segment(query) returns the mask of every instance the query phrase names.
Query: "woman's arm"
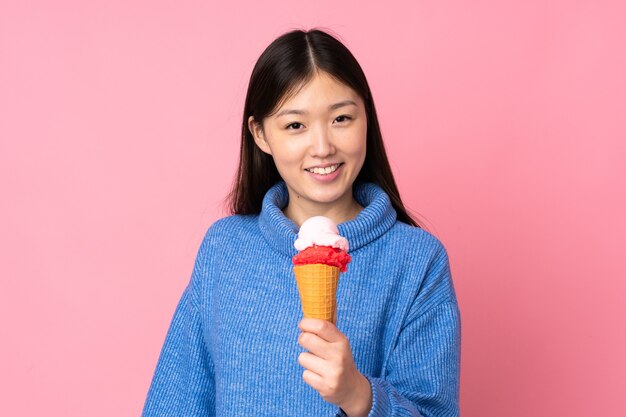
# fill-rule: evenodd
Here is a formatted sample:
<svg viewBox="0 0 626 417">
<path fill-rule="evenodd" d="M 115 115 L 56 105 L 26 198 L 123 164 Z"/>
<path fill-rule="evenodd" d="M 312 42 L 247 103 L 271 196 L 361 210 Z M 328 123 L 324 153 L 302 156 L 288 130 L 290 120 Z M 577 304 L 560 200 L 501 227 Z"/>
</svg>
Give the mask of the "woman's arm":
<svg viewBox="0 0 626 417">
<path fill-rule="evenodd" d="M 407 415 L 425 417 L 459 416 L 459 401 L 460 325 L 460 316 L 456 302 L 444 302 L 416 319 L 405 328 L 390 359 L 387 374 L 381 378 L 367 376 L 372 388 L 372 408 L 369 417 Z"/>
<path fill-rule="evenodd" d="M 398 417 L 402 416 L 425 417 L 459 417 L 458 396 L 459 392 L 460 318 L 456 302 L 448 301 L 435 307 L 411 322 L 409 326 L 405 327 L 389 360 L 388 371 L 384 377 L 364 376 L 368 382 L 366 394 L 358 394 L 360 398 L 350 398 L 354 405 L 363 400 L 367 406 L 367 417 Z M 342 392 L 342 388 L 357 387 L 357 378 L 353 375 L 346 378 L 338 378 L 337 390 L 328 390 L 326 380 L 333 381 L 333 372 L 328 371 L 329 377 L 323 372 L 317 371 L 321 376 L 311 373 L 319 381 L 312 385 L 324 396 L 327 392 L 333 395 Z M 340 417 L 353 417 L 347 406 L 337 412 Z M 312 359 L 301 360 L 301 363 L 314 370 Z M 306 327 L 310 332 L 317 322 L 307 323 Z M 332 396 L 324 399 L 341 406 Z M 342 394 L 345 401 L 349 395 Z M 346 362 L 352 364 L 351 357 Z M 336 365 L 330 369 L 341 367 Z M 302 355 L 312 355 L 306 352 Z M 309 341 L 308 346 L 313 346 Z"/>
<path fill-rule="evenodd" d="M 367 376 L 372 388 L 372 408 L 368 417 L 388 416 L 459 417 L 459 391 L 461 340 L 461 325 L 460 314 L 451 278 L 447 253 L 440 243 L 438 249 L 422 283 L 420 290 L 412 304 L 387 363 L 385 375 L 378 377 Z"/>
<path fill-rule="evenodd" d="M 215 397 L 213 365 L 210 355 L 205 345 L 199 307 L 198 289 L 206 273 L 206 256 L 208 252 L 208 239 L 205 237 L 197 256 L 192 276 L 177 306 L 161 352 L 143 410 L 142 417 L 178 416 L 183 417 L 205 417 L 214 416 Z"/>
<path fill-rule="evenodd" d="M 300 322 L 301 334 L 298 342 L 308 351 L 300 355 L 299 362 L 306 369 L 303 375 L 304 380 L 321 394 L 324 399 L 341 407 L 337 416 L 366 415 L 370 417 L 398 417 L 402 416 L 427 417 L 459 417 L 459 377 L 461 330 L 460 315 L 451 280 L 447 256 L 444 247 L 440 246 L 407 314 L 394 346 L 388 358 L 384 376 L 376 377 L 365 375 L 365 392 L 361 382 L 362 376 L 356 369 L 347 338 L 333 324 L 320 320 L 304 319 Z"/>
</svg>

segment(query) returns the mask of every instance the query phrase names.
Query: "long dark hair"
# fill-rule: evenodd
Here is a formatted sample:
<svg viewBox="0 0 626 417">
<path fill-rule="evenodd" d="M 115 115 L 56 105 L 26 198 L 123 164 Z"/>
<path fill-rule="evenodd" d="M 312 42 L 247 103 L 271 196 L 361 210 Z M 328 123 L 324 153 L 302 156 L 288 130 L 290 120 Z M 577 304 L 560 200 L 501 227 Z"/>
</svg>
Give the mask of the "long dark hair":
<svg viewBox="0 0 626 417">
<path fill-rule="evenodd" d="M 251 115 L 259 123 L 281 105 L 284 100 L 313 77 L 317 69 L 329 74 L 354 90 L 364 102 L 367 120 L 366 155 L 363 166 L 355 181 L 376 183 L 387 193 L 396 212 L 398 220 L 417 227 L 421 227 L 408 213 L 401 200 L 387 157 L 371 92 L 365 76 L 359 64 L 352 54 L 342 43 L 332 36 L 318 29 L 307 31 L 295 30 L 282 35 L 272 42 L 260 56 L 252 72 L 246 97 L 243 117 L 239 166 L 228 201 L 231 214 L 260 214 L 264 195 L 276 182 L 282 180 L 271 156 L 260 150 L 248 128 L 248 120 Z"/>
</svg>

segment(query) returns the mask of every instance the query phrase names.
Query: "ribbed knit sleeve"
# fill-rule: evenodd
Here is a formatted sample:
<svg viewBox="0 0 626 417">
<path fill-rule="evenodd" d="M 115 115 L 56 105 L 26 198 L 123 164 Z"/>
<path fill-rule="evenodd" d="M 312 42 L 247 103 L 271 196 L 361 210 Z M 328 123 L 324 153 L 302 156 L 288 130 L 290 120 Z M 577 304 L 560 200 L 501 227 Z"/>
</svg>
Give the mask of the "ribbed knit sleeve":
<svg viewBox="0 0 626 417">
<path fill-rule="evenodd" d="M 389 358 L 386 375 L 380 378 L 371 377 L 366 375 L 372 387 L 373 401 L 369 417 L 394 417 L 405 416 L 428 417 L 459 417 L 459 382 L 461 334 L 460 314 L 453 290 L 447 254 L 441 245 L 423 283 L 411 307 Z"/>
<path fill-rule="evenodd" d="M 458 365 L 460 354 L 456 339 L 460 337 L 460 324 L 457 304 L 447 301 L 422 316 L 405 329 L 392 357 L 393 365 L 385 378 L 368 377 L 373 391 L 373 404 L 369 417 L 398 416 L 438 417 L 459 415 L 458 394 Z"/>
<path fill-rule="evenodd" d="M 213 371 L 213 364 L 205 343 L 200 313 L 199 300 L 200 288 L 206 277 L 206 255 L 208 251 L 208 238 L 204 239 L 197 256 L 192 276 L 178 304 L 164 342 L 144 407 L 142 417 L 207 417 L 214 416 L 215 394 Z"/>
</svg>

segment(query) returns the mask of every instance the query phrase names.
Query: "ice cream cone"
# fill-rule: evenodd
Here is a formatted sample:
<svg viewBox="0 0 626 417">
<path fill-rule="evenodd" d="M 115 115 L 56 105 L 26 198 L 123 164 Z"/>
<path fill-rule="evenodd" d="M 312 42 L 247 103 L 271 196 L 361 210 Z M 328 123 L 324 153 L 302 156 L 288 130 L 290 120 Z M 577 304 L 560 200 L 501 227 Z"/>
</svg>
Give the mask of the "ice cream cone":
<svg viewBox="0 0 626 417">
<path fill-rule="evenodd" d="M 305 317 L 310 318 L 317 318 L 333 322 L 336 322 L 336 294 L 340 272 L 338 267 L 321 264 L 307 264 L 293 267 L 302 304 L 302 309 Z"/>
</svg>

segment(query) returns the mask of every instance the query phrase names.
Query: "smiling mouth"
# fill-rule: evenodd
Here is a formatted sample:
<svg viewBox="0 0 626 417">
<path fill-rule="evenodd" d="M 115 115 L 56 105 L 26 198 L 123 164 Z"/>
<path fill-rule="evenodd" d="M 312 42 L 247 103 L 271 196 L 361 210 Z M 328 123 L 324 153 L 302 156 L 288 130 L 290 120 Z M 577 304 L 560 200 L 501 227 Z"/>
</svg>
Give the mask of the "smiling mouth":
<svg viewBox="0 0 626 417">
<path fill-rule="evenodd" d="M 339 164 L 332 165 L 324 168 L 320 168 L 316 167 L 307 169 L 305 169 L 306 171 L 320 175 L 327 175 L 336 171 L 343 163 L 339 163 Z"/>
</svg>

